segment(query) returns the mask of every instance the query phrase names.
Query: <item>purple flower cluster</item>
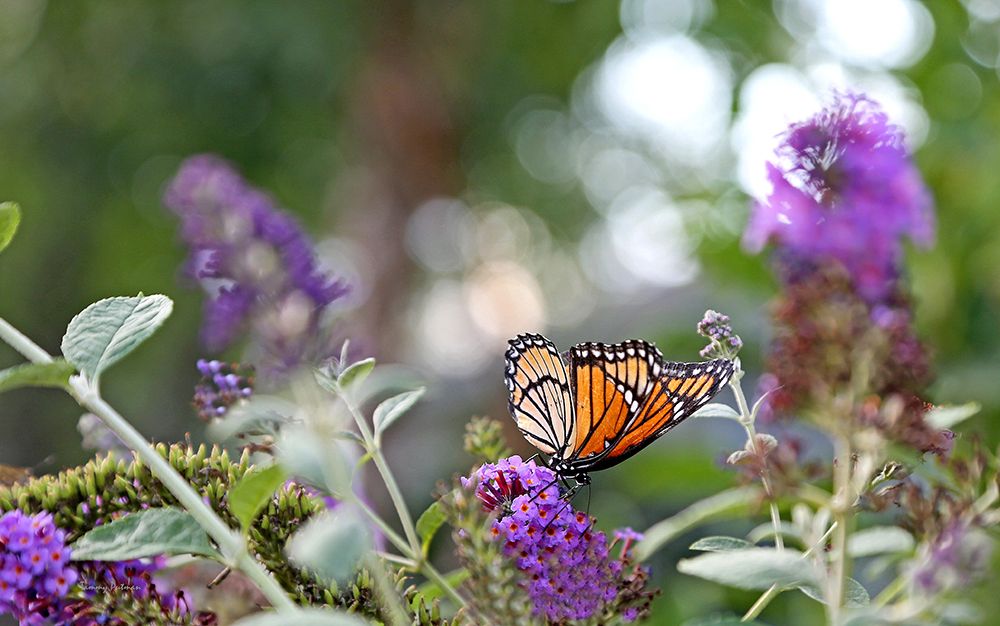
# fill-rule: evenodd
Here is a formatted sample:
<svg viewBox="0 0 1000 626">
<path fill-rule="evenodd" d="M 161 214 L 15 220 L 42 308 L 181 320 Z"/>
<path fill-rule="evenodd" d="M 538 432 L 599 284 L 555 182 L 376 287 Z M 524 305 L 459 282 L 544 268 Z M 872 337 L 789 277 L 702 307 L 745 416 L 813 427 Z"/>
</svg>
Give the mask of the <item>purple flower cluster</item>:
<svg viewBox="0 0 1000 626">
<path fill-rule="evenodd" d="M 347 287 L 319 269 L 310 243 L 294 219 L 279 209 L 267 195 L 249 185 L 231 165 L 216 156 L 202 155 L 186 160 L 166 191 L 165 204 L 181 218 L 182 235 L 191 250 L 186 271 L 202 283 L 212 294 L 205 307 L 202 335 L 205 345 L 212 350 L 220 350 L 233 342 L 244 328 L 249 326 L 256 340 L 280 369 L 290 369 L 307 359 L 328 357 L 311 353 L 316 345 L 322 314 L 326 307 L 347 293 Z"/>
<path fill-rule="evenodd" d="M 928 593 L 964 587 L 981 578 L 988 572 L 993 550 L 993 541 L 980 529 L 960 519 L 956 519 L 949 523 L 932 543 L 928 547 L 922 563 L 913 571 L 913 580 L 921 591 Z"/>
<path fill-rule="evenodd" d="M 483 465 L 477 472 L 477 495 L 488 510 L 500 510 L 501 514 L 490 530 L 494 539 L 504 541 L 504 554 L 515 561 L 517 567 L 523 574 L 522 585 L 532 599 L 536 614 L 553 623 L 589 619 L 603 614 L 619 597 L 625 560 L 610 558 L 608 541 L 604 533 L 592 530 L 593 520 L 584 513 L 573 509 L 568 502 L 561 499 L 554 471 L 530 462 L 524 463 L 519 456 L 512 456 L 497 463 Z M 634 540 L 636 535 L 630 534 L 624 541 Z M 472 482 L 463 478 L 463 486 Z"/>
<path fill-rule="evenodd" d="M 777 244 L 786 262 L 812 264 L 832 260 L 842 263 L 851 276 L 856 288 L 869 302 L 877 302 L 891 295 L 898 275 L 902 251 L 901 239 L 906 236 L 921 246 L 929 246 L 934 240 L 934 220 L 931 197 L 905 148 L 900 128 L 889 123 L 886 115 L 875 102 L 859 94 L 838 94 L 831 105 L 809 120 L 790 127 L 776 153 L 776 161 L 768 164 L 768 176 L 773 188 L 769 197 L 755 204 L 743 243 L 751 251 L 760 251 L 770 240 Z"/>
<path fill-rule="evenodd" d="M 191 612 L 192 602 L 190 594 L 183 590 L 170 590 L 153 580 L 153 576 L 166 566 L 166 557 L 161 555 L 156 557 L 113 562 L 95 562 L 89 570 L 84 572 L 84 578 L 88 584 L 88 594 L 126 589 L 134 600 L 152 602 L 158 605 L 163 613 L 185 615 Z"/>
<path fill-rule="evenodd" d="M 198 359 L 197 367 L 202 377 L 195 389 L 193 404 L 199 416 L 206 421 L 224 416 L 229 408 L 241 400 L 249 398 L 252 394 L 254 385 L 253 368 L 235 363 L 226 363 L 215 360 Z"/>
<path fill-rule="evenodd" d="M 0 614 L 9 613 L 19 620 L 21 624 L 43 624 L 51 621 L 62 608 L 63 600 L 78 578 L 78 572 L 70 563 L 70 550 L 65 543 L 65 532 L 55 527 L 51 513 L 41 513 L 28 516 L 17 509 L 4 514 L 0 520 Z"/>
<path fill-rule="evenodd" d="M 703 348 L 700 353 L 703 358 L 732 358 L 736 356 L 743 345 L 742 339 L 732 331 L 729 316 L 717 312 L 713 310 L 706 310 L 702 320 L 698 323 L 697 330 L 700 335 L 711 340 L 710 344 Z"/>
</svg>

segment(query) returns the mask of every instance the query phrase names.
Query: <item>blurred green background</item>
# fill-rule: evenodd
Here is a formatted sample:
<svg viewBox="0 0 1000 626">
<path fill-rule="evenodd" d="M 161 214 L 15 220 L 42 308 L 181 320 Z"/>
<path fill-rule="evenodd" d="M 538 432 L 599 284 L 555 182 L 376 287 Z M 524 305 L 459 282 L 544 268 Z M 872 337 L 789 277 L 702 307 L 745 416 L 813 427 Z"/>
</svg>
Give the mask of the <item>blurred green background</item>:
<svg viewBox="0 0 1000 626">
<path fill-rule="evenodd" d="M 743 365 L 755 378 L 768 337 L 767 303 L 774 289 L 764 258 L 747 257 L 738 246 L 751 195 L 766 192 L 763 164 L 785 124 L 811 115 L 834 88 L 869 92 L 905 130 L 938 205 L 938 245 L 909 255 L 919 329 L 936 356 L 935 402 L 979 400 L 987 409 L 967 426 L 996 443 L 1000 410 L 1000 174 L 1000 0 L 823 0 L 727 1 L 669 0 L 575 1 L 155 2 L 0 0 L 0 199 L 22 203 L 22 231 L 0 259 L 0 314 L 53 352 L 71 315 L 101 296 L 165 292 L 177 302 L 174 316 L 155 338 L 106 378 L 104 394 L 153 439 L 205 438 L 190 406 L 202 295 L 179 277 L 185 252 L 160 195 L 183 157 L 202 152 L 222 154 L 297 217 L 316 240 L 324 262 L 356 286 L 341 330 L 383 362 L 404 364 L 431 388 L 425 402 L 391 435 L 389 451 L 415 511 L 429 503 L 435 481 L 467 470 L 472 460 L 459 451 L 463 424 L 473 413 L 506 417 L 501 356 L 506 338 L 520 331 L 541 330 L 565 347 L 582 340 L 655 339 L 669 359 L 693 359 L 700 344 L 693 327 L 706 307 L 728 312 L 747 343 Z M 605 528 L 625 523 L 639 529 L 736 480 L 720 463 L 742 440 L 735 424 L 689 424 L 634 459 L 596 477 L 592 508 Z M 0 461 L 46 472 L 83 461 L 73 402 L 59 393 L 27 390 L 0 396 Z M 676 624 L 693 615 L 746 608 L 754 598 L 679 575 L 672 564 L 685 552 L 683 539 L 654 559 L 654 575 L 665 592 L 656 604 L 654 624 Z M 764 615 L 771 623 L 799 623 L 817 609 L 803 597 L 785 593 Z M 0 367 L 19 361 L 4 347 Z M 509 441 L 528 452 L 513 430 Z"/>
</svg>

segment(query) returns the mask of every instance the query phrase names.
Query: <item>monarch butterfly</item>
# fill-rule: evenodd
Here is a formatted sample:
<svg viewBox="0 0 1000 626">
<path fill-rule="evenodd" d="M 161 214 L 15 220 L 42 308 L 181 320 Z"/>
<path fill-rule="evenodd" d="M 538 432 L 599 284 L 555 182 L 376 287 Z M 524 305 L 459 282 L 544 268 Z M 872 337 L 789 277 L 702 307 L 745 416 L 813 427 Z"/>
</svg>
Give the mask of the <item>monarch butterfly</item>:
<svg viewBox="0 0 1000 626">
<path fill-rule="evenodd" d="M 729 380 L 734 370 L 734 363 L 726 358 L 696 363 L 667 362 L 655 345 L 639 340 L 631 340 L 616 344 L 580 343 L 561 356 L 551 341 L 538 334 L 522 334 L 510 340 L 506 358 L 505 380 L 509 393 L 509 409 L 525 439 L 541 452 L 549 456 L 548 466 L 563 480 L 571 478 L 581 485 L 590 483 L 589 473 L 615 466 L 638 452 L 705 405 Z"/>
</svg>

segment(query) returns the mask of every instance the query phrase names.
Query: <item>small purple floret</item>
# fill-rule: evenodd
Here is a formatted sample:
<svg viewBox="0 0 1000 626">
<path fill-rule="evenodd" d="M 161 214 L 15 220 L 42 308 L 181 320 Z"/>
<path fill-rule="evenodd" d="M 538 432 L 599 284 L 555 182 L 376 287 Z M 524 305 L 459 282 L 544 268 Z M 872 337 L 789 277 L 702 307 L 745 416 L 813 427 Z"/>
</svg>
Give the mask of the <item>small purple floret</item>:
<svg viewBox="0 0 1000 626">
<path fill-rule="evenodd" d="M 319 268 L 310 242 L 293 218 L 277 207 L 269 196 L 249 185 L 229 163 L 213 155 L 199 155 L 185 161 L 166 192 L 164 202 L 181 220 L 181 233 L 190 250 L 185 272 L 200 281 L 211 295 L 205 306 L 201 338 L 208 349 L 215 351 L 228 347 L 248 326 L 256 340 L 280 369 L 293 368 L 310 356 L 321 358 L 329 355 L 310 355 L 325 307 L 348 293 L 343 281 L 333 279 Z M 218 373 L 208 361 L 202 375 Z"/>
</svg>

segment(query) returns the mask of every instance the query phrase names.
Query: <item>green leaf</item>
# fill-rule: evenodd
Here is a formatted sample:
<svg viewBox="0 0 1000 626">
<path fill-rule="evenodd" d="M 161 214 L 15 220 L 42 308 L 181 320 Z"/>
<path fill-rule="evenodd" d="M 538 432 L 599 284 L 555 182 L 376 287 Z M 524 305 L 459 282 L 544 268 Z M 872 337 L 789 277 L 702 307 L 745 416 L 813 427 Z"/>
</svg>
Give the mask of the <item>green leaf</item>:
<svg viewBox="0 0 1000 626">
<path fill-rule="evenodd" d="M 925 418 L 928 423 L 934 427 L 940 429 L 949 429 L 980 412 L 981 408 L 980 404 L 976 402 L 970 402 L 962 405 L 949 405 L 937 406 L 926 413 Z"/>
<path fill-rule="evenodd" d="M 367 358 L 350 365 L 341 373 L 337 380 L 338 384 L 341 389 L 347 389 L 352 386 L 357 385 L 364 381 L 374 368 L 376 362 L 374 358 Z"/>
<path fill-rule="evenodd" d="M 673 516 L 655 524 L 645 531 L 645 538 L 635 546 L 635 556 L 637 561 L 642 562 L 670 541 L 697 525 L 719 517 L 744 515 L 761 493 L 760 487 L 751 485 L 723 491 L 696 502 Z"/>
<path fill-rule="evenodd" d="M 372 548 L 372 539 L 361 515 L 355 508 L 349 505 L 342 505 L 333 511 L 315 516 L 289 540 L 287 551 L 292 560 L 301 566 L 310 570 L 323 579 L 336 581 L 342 584 L 349 580 L 354 574 L 362 557 Z"/>
<path fill-rule="evenodd" d="M 790 587 L 805 584 L 817 585 L 819 580 L 816 572 L 810 562 L 802 559 L 802 553 L 796 550 L 788 549 L 779 550 L 771 548 L 751 548 L 724 552 L 708 553 L 694 558 L 681 560 L 677 567 L 680 572 L 709 580 L 732 587 L 743 589 L 765 590 L 774 585 L 781 587 Z"/>
<path fill-rule="evenodd" d="M 21 216 L 20 208 L 18 204 L 11 202 L 0 203 L 0 251 L 3 251 L 11 242 L 16 232 L 20 222 Z"/>
<path fill-rule="evenodd" d="M 92 381 L 96 381 L 103 371 L 129 353 L 154 332 L 172 312 L 173 302 L 167 297 L 162 295 L 142 296 L 133 297 L 116 297 L 105 299 L 91 305 L 72 319 L 62 340 L 62 351 L 67 360 L 74 365 Z"/>
<path fill-rule="evenodd" d="M 709 417 L 724 418 L 733 419 L 738 421 L 741 417 L 739 413 L 730 406 L 720 403 L 710 403 L 697 410 L 692 416 L 700 418 Z"/>
<path fill-rule="evenodd" d="M 236 517 L 243 529 L 249 528 L 255 518 L 264 509 L 276 490 L 286 481 L 286 474 L 280 465 L 274 464 L 263 468 L 256 468 L 244 474 L 232 488 L 228 496 L 228 504 L 230 512 Z"/>
<path fill-rule="evenodd" d="M 857 580 L 847 577 L 844 582 L 844 605 L 849 608 L 860 608 L 866 606 L 870 603 L 870 597 L 867 591 Z M 814 584 L 807 584 L 796 587 L 806 595 L 822 604 L 826 604 L 825 594 L 819 586 Z"/>
<path fill-rule="evenodd" d="M 374 424 L 376 441 L 381 440 L 381 434 L 411 408 L 425 393 L 425 388 L 420 388 L 399 394 L 385 400 L 377 406 L 374 412 Z"/>
<path fill-rule="evenodd" d="M 22 387 L 54 387 L 65 388 L 68 384 L 70 376 L 75 372 L 75 368 L 63 359 L 57 359 L 49 363 L 32 363 L 11 367 L 0 371 L 0 393 Z"/>
<path fill-rule="evenodd" d="M 293 613 L 283 611 L 279 612 L 272 611 L 256 613 L 234 622 L 232 626 L 367 626 L 367 622 L 357 616 L 338 611 L 322 609 L 300 609 Z"/>
<path fill-rule="evenodd" d="M 879 554 L 900 553 L 911 552 L 915 546 L 915 542 L 911 534 L 901 528 L 893 526 L 877 526 L 854 532 L 849 537 L 847 547 L 849 554 L 853 557 L 861 557 Z"/>
<path fill-rule="evenodd" d="M 761 408 L 763 406 L 767 396 L 777 389 L 771 389 L 760 396 L 755 402 L 751 410 L 751 422 L 755 422 Z"/>
<path fill-rule="evenodd" d="M 72 561 L 96 560 L 101 561 L 119 561 L 164 554 L 172 555 L 185 554 L 200 555 L 222 560 L 221 556 L 211 544 L 208 535 L 189 513 L 177 508 L 167 507 L 144 510 L 132 513 L 110 523 L 95 527 L 72 544 Z"/>
<path fill-rule="evenodd" d="M 752 543 L 740 538 L 724 536 L 710 536 L 699 539 L 690 546 L 689 549 L 698 551 L 711 552 L 726 552 L 730 551 L 750 548 L 754 547 Z"/>
<path fill-rule="evenodd" d="M 447 519 L 446 515 L 438 501 L 435 501 L 421 514 L 416 523 L 416 530 L 422 541 L 422 547 L 424 555 L 426 556 L 435 535 Z"/>
</svg>

